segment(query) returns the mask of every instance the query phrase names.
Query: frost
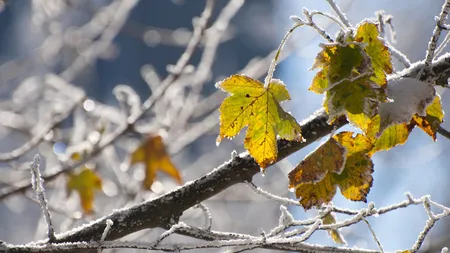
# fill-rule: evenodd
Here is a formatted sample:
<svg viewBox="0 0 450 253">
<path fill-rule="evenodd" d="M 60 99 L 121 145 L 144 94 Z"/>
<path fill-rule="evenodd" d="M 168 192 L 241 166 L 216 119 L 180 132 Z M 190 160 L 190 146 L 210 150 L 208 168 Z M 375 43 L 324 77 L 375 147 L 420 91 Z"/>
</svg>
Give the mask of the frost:
<svg viewBox="0 0 450 253">
<path fill-rule="evenodd" d="M 425 116 L 426 114 L 426 108 L 434 99 L 436 92 L 432 85 L 412 78 L 404 78 L 388 84 L 387 91 L 389 98 L 393 100 L 393 102 L 380 104 L 379 109 L 379 113 L 381 118 L 379 134 L 381 134 L 385 129 L 391 125 L 401 123 L 409 123 L 414 115 Z"/>
<path fill-rule="evenodd" d="M 35 154 L 33 161 L 30 165 L 32 176 L 31 182 L 33 190 L 36 192 L 44 217 L 44 220 L 47 226 L 47 235 L 50 242 L 55 240 L 55 235 L 50 214 L 49 212 L 47 199 L 46 196 L 45 189 L 43 185 L 43 179 L 42 179 L 39 166 L 40 162 L 40 156 Z"/>
</svg>

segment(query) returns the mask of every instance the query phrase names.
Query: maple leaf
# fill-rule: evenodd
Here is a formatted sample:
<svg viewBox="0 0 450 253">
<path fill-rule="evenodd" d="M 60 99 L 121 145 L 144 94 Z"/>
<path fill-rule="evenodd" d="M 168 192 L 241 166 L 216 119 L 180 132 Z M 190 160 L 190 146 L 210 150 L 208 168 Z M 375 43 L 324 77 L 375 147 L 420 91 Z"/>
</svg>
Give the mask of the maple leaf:
<svg viewBox="0 0 450 253">
<path fill-rule="evenodd" d="M 338 244 L 346 244 L 346 243 L 343 237 L 339 232 L 338 229 L 329 229 L 327 230 L 329 235 L 334 242 Z M 331 213 L 327 213 L 322 219 L 323 224 L 325 225 L 334 224 L 336 223 L 336 219 L 334 215 Z"/>
<path fill-rule="evenodd" d="M 374 144 L 373 149 L 369 152 L 371 155 L 376 152 L 384 150 L 388 150 L 398 145 L 402 145 L 406 142 L 408 138 L 410 133 L 415 126 L 410 124 L 404 123 L 399 123 L 393 124 L 389 126 L 380 134 L 380 115 L 377 115 L 370 120 L 369 125 L 366 133 L 367 137 L 371 139 Z"/>
<path fill-rule="evenodd" d="M 332 138 L 345 148 L 346 152 L 346 156 L 344 168 L 340 173 L 328 172 L 320 181 L 295 184 L 294 182 L 290 182 L 290 186 L 296 188 L 296 195 L 300 200 L 301 205 L 307 210 L 314 206 L 318 207 L 324 203 L 329 203 L 336 193 L 336 188 L 339 187 L 343 196 L 354 201 L 366 201 L 366 197 L 371 187 L 373 179 L 371 175 L 373 171 L 373 163 L 368 153 L 373 147 L 372 141 L 360 133 L 353 137 L 351 132 L 341 132 Z M 328 157 L 322 157 L 322 159 L 333 159 Z M 338 156 L 337 160 L 341 160 Z"/>
<path fill-rule="evenodd" d="M 72 191 L 74 190 L 78 192 L 82 209 L 83 209 L 84 213 L 89 214 L 93 212 L 93 208 L 94 194 L 95 191 L 101 190 L 102 186 L 102 181 L 100 177 L 92 170 L 84 166 L 78 173 L 69 173 L 67 183 L 66 182 L 67 195 L 70 196 Z"/>
<path fill-rule="evenodd" d="M 386 78 L 386 74 L 391 74 L 393 70 L 390 52 L 389 52 L 388 48 L 384 43 L 378 36 L 379 36 L 377 25 L 369 21 L 365 21 L 358 26 L 354 40 L 358 42 L 366 43 L 366 45 L 363 49 L 371 59 L 371 63 L 373 74 L 370 79 L 370 80 L 379 85 L 384 86 L 387 82 Z"/>
<path fill-rule="evenodd" d="M 347 115 L 352 114 L 356 115 L 361 114 L 371 117 L 375 114 L 379 102 L 386 101 L 387 97 L 384 88 L 375 87 L 371 84 L 369 75 L 364 75 L 352 80 L 345 80 L 326 92 L 325 98 L 323 104 L 326 111 L 330 118 L 329 121 L 333 121 L 337 117 L 343 114 Z"/>
<path fill-rule="evenodd" d="M 259 165 L 264 168 L 276 161 L 278 152 L 277 147 L 277 135 L 282 139 L 301 141 L 301 129 L 299 125 L 293 117 L 282 109 L 280 102 L 291 99 L 285 86 L 280 80 L 274 79 L 270 82 L 267 88 L 259 81 L 243 75 L 233 75 L 216 84 L 216 86 L 224 91 L 232 94 L 225 99 L 219 109 L 220 113 L 220 132 L 216 142 L 219 143 L 225 138 L 231 138 L 237 135 L 243 127 L 248 126 L 244 142 L 244 146 Z"/>
<path fill-rule="evenodd" d="M 368 63 L 366 57 L 359 44 L 351 43 L 344 44 L 338 43 L 331 44 L 321 44 L 322 50 L 317 56 L 311 70 L 318 68 L 323 68 L 315 76 L 309 90 L 321 94 L 333 87 L 344 80 L 352 79 L 367 71 Z"/>
<path fill-rule="evenodd" d="M 161 136 L 157 135 L 151 135 L 134 151 L 131 154 L 130 161 L 130 165 L 133 165 L 141 163 L 145 165 L 145 177 L 143 181 L 143 187 L 147 189 L 151 187 L 157 175 L 157 170 L 165 173 L 173 178 L 180 184 L 182 183 L 181 177 L 177 169 L 172 162 L 169 155 L 167 153 Z"/>
<path fill-rule="evenodd" d="M 346 149 L 334 139 L 330 139 L 311 153 L 288 174 L 290 184 L 290 188 L 302 183 L 315 183 L 321 181 L 325 177 L 327 173 L 341 173 L 344 167 L 346 156 Z"/>
<path fill-rule="evenodd" d="M 423 130 L 426 133 L 432 137 L 435 142 L 436 140 L 436 134 L 438 129 L 440 125 L 443 121 L 444 116 L 444 112 L 442 108 L 441 100 L 439 96 L 440 95 L 436 95 L 434 100 L 433 101 L 426 109 L 426 116 L 421 116 L 417 115 L 417 114 L 413 116 L 413 120 L 417 126 Z"/>
</svg>

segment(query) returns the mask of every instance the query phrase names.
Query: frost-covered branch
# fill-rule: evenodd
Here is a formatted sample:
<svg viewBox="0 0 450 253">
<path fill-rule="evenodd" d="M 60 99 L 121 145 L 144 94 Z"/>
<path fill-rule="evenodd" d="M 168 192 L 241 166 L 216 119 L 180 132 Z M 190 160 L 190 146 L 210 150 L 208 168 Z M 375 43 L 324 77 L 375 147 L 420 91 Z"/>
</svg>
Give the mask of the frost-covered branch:
<svg viewBox="0 0 450 253">
<path fill-rule="evenodd" d="M 314 12 L 310 12 L 307 8 L 303 8 L 303 12 L 305 19 L 305 20 L 297 16 L 291 16 L 290 19 L 298 26 L 304 25 L 309 26 L 316 30 L 324 39 L 331 43 L 334 42 L 334 41 L 328 33 L 323 29 L 316 24 L 312 19 L 313 15 L 318 14 Z"/>
<path fill-rule="evenodd" d="M 126 241 L 118 241 L 112 242 L 104 241 L 105 235 L 113 229 L 112 220 L 107 220 L 105 229 L 99 241 L 85 240 L 70 242 L 62 242 L 61 238 L 66 234 L 57 235 L 59 242 L 49 244 L 44 241 L 36 242 L 24 245 L 18 245 L 4 244 L 5 249 L 9 252 L 74 252 L 81 249 L 96 249 L 129 248 L 152 250 L 164 250 L 168 251 L 210 248 L 219 248 L 236 247 L 229 252 L 238 252 L 248 249 L 261 248 L 288 251 L 340 252 L 346 253 L 365 252 L 384 252 L 375 234 L 374 237 L 380 247 L 380 251 L 374 250 L 357 249 L 345 247 L 331 247 L 304 243 L 314 231 L 321 230 L 338 229 L 352 225 L 362 221 L 367 222 L 366 217 L 375 216 L 413 205 L 423 205 L 430 218 L 426 223 L 424 230 L 420 233 L 416 242 L 409 251 L 414 252 L 418 250 L 425 239 L 427 234 L 435 224 L 439 220 L 450 215 L 449 208 L 430 200 L 428 195 L 415 200 L 410 194 L 406 194 L 408 200 L 378 209 L 371 203 L 365 208 L 358 210 L 348 210 L 343 213 L 351 214 L 350 218 L 329 225 L 322 224 L 322 219 L 327 212 L 342 212 L 337 208 L 331 205 L 327 206 L 324 212 L 314 218 L 306 220 L 295 220 L 285 207 L 281 207 L 280 225 L 273 229 L 270 233 L 257 236 L 224 232 L 219 232 L 190 226 L 182 222 L 173 225 L 165 232 L 160 235 L 156 241 L 152 242 Z M 175 233 L 205 240 L 204 242 L 190 243 L 162 243 L 163 239 Z M 443 211 L 438 214 L 433 214 L 429 206 L 434 206 Z M 292 230 L 291 227 L 300 227 Z M 373 229 L 369 227 L 373 233 Z"/>
<path fill-rule="evenodd" d="M 424 65 L 423 67 L 425 72 L 429 70 L 428 69 L 432 63 L 433 60 L 435 56 L 435 52 L 437 44 L 438 41 L 442 30 L 444 28 L 445 22 L 447 19 L 448 13 L 450 10 L 450 2 L 449 0 L 445 0 L 445 3 L 443 4 L 441 12 L 439 16 L 436 21 L 437 23 L 432 36 L 429 42 L 428 47 L 426 54 Z"/>
<path fill-rule="evenodd" d="M 327 1 L 332 8 L 336 13 L 344 24 L 348 27 L 352 27 L 351 26 L 345 14 L 341 11 L 339 7 L 335 2 L 334 0 L 327 0 Z"/>
<path fill-rule="evenodd" d="M 115 224 L 110 230 L 105 240 L 114 240 L 126 235 L 147 228 L 158 227 L 169 228 L 170 220 L 177 220 L 184 211 L 196 205 L 227 188 L 235 184 L 252 180 L 253 175 L 259 173 L 260 168 L 248 154 L 242 154 L 225 163 L 208 174 L 174 191 L 152 200 L 113 213 L 85 226 L 77 228 L 69 232 L 57 236 L 57 242 L 72 242 L 83 241 L 89 238 L 99 240 L 105 228 L 107 219 L 111 219 Z M 320 111 L 302 123 L 302 132 L 306 142 L 299 143 L 282 140 L 278 140 L 279 160 L 284 158 L 324 136 L 328 134 L 336 128 L 347 124 L 346 118 L 341 118 L 332 125 L 326 123 L 328 119 L 324 112 Z M 442 70 L 433 72 L 443 74 L 438 76 L 428 75 L 427 79 L 437 82 L 445 76 L 450 76 L 450 55 L 446 54 L 433 63 L 432 68 Z M 418 62 L 410 68 L 403 71 L 396 76 L 390 78 L 413 77 L 417 75 L 424 63 Z M 335 209 L 339 212 L 353 214 L 351 210 L 343 210 Z M 407 207 L 410 202 L 404 202 L 399 207 Z M 328 229 L 332 229 L 332 225 L 321 225 Z M 390 210 L 379 209 L 379 214 Z"/>
<path fill-rule="evenodd" d="M 47 233 L 49 243 L 56 241 L 55 232 L 52 223 L 51 217 L 48 206 L 48 202 L 46 196 L 45 189 L 43 185 L 43 180 L 41 176 L 40 169 L 40 159 L 39 155 L 35 155 L 33 161 L 30 165 L 32 176 L 31 181 L 33 188 L 37 195 L 39 203 L 41 207 L 44 216 L 44 220 L 47 226 Z"/>
</svg>

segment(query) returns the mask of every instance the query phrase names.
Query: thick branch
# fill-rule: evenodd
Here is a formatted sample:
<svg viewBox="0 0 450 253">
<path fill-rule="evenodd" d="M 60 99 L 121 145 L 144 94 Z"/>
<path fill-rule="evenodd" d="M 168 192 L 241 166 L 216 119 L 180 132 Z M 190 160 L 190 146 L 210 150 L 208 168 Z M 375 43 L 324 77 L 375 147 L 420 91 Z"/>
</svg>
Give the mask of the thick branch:
<svg viewBox="0 0 450 253">
<path fill-rule="evenodd" d="M 57 242 L 70 242 L 99 240 L 105 228 L 107 219 L 111 219 L 114 223 L 105 240 L 113 240 L 143 229 L 158 227 L 167 228 L 172 224 L 177 221 L 184 211 L 202 202 L 235 184 L 247 181 L 251 181 L 253 176 L 260 172 L 260 168 L 250 155 L 244 153 L 225 163 L 208 174 L 180 188 L 153 200 L 150 200 L 126 209 L 119 210 L 88 225 L 76 229 L 71 232 L 57 236 Z M 303 134 L 306 141 L 301 143 L 282 140 L 278 140 L 279 160 L 284 158 L 328 134 L 335 128 L 339 128 L 347 123 L 346 118 L 341 118 L 332 125 L 326 123 L 327 117 L 324 111 L 320 111 L 301 125 Z"/>
<path fill-rule="evenodd" d="M 106 225 L 106 220 L 111 219 L 114 223 L 105 240 L 114 240 L 140 230 L 157 227 L 168 228 L 175 222 L 176 223 L 183 212 L 235 184 L 247 181 L 251 181 L 253 176 L 259 172 L 260 168 L 248 154 L 242 154 L 220 166 L 208 174 L 180 188 L 153 200 L 147 201 L 129 208 L 116 211 L 111 214 L 89 224 L 57 236 L 57 242 L 99 241 Z M 328 117 L 323 111 L 319 111 L 301 124 L 303 136 L 307 140 L 301 143 L 282 140 L 278 140 L 279 160 L 284 158 L 328 134 L 334 129 L 347 124 L 346 118 L 341 117 L 332 125 L 327 124 Z M 450 54 L 446 54 L 432 64 L 434 76 L 427 76 L 426 81 L 441 85 L 447 83 L 447 79 L 450 75 Z M 416 77 L 423 66 L 423 62 L 415 64 L 397 75 L 389 78 Z"/>
</svg>

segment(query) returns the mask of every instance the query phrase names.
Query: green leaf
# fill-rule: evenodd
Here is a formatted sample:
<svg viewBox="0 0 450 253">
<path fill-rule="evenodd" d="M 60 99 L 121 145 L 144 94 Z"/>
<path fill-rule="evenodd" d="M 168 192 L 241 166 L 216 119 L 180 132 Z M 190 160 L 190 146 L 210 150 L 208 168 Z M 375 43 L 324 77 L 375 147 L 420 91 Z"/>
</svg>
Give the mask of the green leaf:
<svg viewBox="0 0 450 253">
<path fill-rule="evenodd" d="M 320 46 L 324 49 L 317 55 L 312 69 L 321 68 L 323 69 L 318 72 L 314 78 L 309 90 L 321 94 L 328 90 L 343 80 L 348 79 L 355 78 L 367 69 L 367 57 L 361 49 L 360 44 L 350 43 L 345 44 L 335 43 L 333 44 L 323 44 Z"/>
<path fill-rule="evenodd" d="M 371 59 L 371 62 L 373 70 L 373 75 L 370 80 L 383 87 L 387 82 L 386 78 L 386 74 L 391 74 L 393 70 L 390 52 L 389 52 L 388 48 L 380 38 L 377 26 L 373 23 L 366 21 L 359 25 L 356 32 L 355 41 L 362 42 L 367 44 L 364 48 L 364 50 Z"/>
<path fill-rule="evenodd" d="M 386 101 L 386 95 L 383 88 L 375 88 L 370 85 L 369 80 L 370 76 L 365 75 L 351 81 L 347 80 L 342 82 L 335 86 L 327 92 L 324 100 L 323 105 L 330 118 L 330 121 L 334 120 L 335 118 L 348 113 L 357 115 L 358 114 L 363 114 L 371 117 L 375 114 L 378 103 L 381 102 Z"/>
</svg>

